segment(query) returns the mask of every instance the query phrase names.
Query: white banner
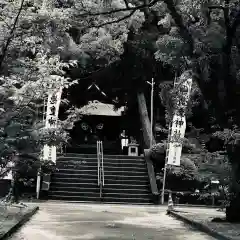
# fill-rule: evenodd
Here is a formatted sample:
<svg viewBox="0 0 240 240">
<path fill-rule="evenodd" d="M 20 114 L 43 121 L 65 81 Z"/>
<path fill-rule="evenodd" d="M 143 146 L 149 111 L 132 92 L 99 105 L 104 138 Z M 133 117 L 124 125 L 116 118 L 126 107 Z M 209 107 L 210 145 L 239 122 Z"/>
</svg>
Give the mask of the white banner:
<svg viewBox="0 0 240 240">
<path fill-rule="evenodd" d="M 62 88 L 60 88 L 59 91 L 58 91 L 54 93 L 49 93 L 48 98 L 47 106 L 46 119 L 45 127 L 48 128 L 55 128 L 57 127 L 57 123 L 59 111 L 59 108 L 61 100 Z"/>
<path fill-rule="evenodd" d="M 59 110 L 61 100 L 62 88 L 60 88 L 57 92 L 53 92 L 49 93 L 48 98 L 47 106 L 46 119 L 45 128 L 57 128 L 57 125 Z M 51 146 L 45 145 L 43 149 L 43 160 L 47 160 L 51 161 L 56 162 L 56 146 Z"/>
<path fill-rule="evenodd" d="M 182 149 L 182 139 L 184 138 L 186 127 L 186 122 L 185 117 L 181 117 L 177 115 L 174 115 L 171 130 L 171 135 L 169 144 L 167 160 L 167 164 L 171 165 L 180 166 L 180 161 Z"/>
<path fill-rule="evenodd" d="M 44 145 L 43 152 L 43 160 L 54 161 L 52 162 L 56 163 L 56 146 L 52 146 Z"/>
<path fill-rule="evenodd" d="M 172 125 L 170 131 L 170 137 L 168 145 L 167 158 L 167 164 L 176 166 L 180 166 L 180 162 L 182 150 L 182 142 L 185 135 L 186 127 L 185 109 L 186 109 L 188 101 L 190 97 L 191 88 L 192 84 L 192 79 L 188 79 L 183 82 L 175 83 L 175 87 L 180 87 L 180 91 L 181 97 L 176 111 L 173 117 Z M 180 108 L 184 112 L 180 113 Z"/>
</svg>

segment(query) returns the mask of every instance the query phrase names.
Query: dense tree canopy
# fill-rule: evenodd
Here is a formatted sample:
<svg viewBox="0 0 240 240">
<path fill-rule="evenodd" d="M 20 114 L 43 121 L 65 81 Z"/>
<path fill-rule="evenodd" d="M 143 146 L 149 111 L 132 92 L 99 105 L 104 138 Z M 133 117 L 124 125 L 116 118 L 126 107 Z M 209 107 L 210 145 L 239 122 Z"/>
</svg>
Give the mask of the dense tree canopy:
<svg viewBox="0 0 240 240">
<path fill-rule="evenodd" d="M 19 142 L 34 139 L 34 145 L 38 144 L 42 126 L 38 125 L 38 104 L 42 107 L 49 90 L 62 86 L 66 88 L 75 83 L 83 77 L 94 76 L 98 79 L 104 79 L 110 68 L 114 73 L 110 80 L 109 89 L 114 85 L 121 89 L 118 94 L 120 104 L 128 102 L 129 107 L 138 105 L 145 143 L 145 147 L 149 147 L 151 130 L 148 115 L 148 107 L 145 100 L 146 92 L 146 82 L 155 77 L 156 87 L 155 104 L 160 103 L 166 107 L 166 123 L 168 123 L 175 107 L 174 103 L 179 91 L 172 91 L 172 82 L 174 77 L 193 78 L 193 91 L 188 109 L 187 116 L 192 116 L 194 106 L 200 106 L 208 113 L 206 118 L 211 127 L 207 132 L 225 141 L 225 148 L 234 171 L 232 183 L 233 202 L 240 197 L 239 177 L 238 145 L 237 141 L 240 121 L 239 94 L 240 69 L 239 60 L 240 7 L 238 0 L 212 0 L 208 1 L 194 0 L 184 0 L 176 2 L 172 0 L 121 0 L 117 1 L 62 0 L 1 0 L 0 5 L 0 56 L 1 134 L 1 151 L 14 145 L 14 151 L 31 151 L 26 149 L 20 149 Z M 76 114 L 75 109 L 70 109 L 68 120 L 72 120 Z M 66 126 L 67 122 L 62 123 Z"/>
</svg>

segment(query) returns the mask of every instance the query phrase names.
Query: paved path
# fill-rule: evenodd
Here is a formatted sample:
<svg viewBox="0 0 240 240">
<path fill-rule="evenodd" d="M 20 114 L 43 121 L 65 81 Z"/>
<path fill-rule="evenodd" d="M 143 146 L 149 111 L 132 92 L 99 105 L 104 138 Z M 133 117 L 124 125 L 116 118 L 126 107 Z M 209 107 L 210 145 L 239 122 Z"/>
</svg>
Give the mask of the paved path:
<svg viewBox="0 0 240 240">
<path fill-rule="evenodd" d="M 117 205 L 112 205 L 61 203 L 48 202 L 46 203 L 41 203 L 39 212 L 24 226 L 14 235 L 9 239 L 14 240 L 81 240 L 79 239 L 88 240 L 150 240 L 214 240 L 213 238 L 190 228 L 182 223 L 166 215 L 166 208 L 153 206 L 147 207 L 139 206 Z"/>
</svg>

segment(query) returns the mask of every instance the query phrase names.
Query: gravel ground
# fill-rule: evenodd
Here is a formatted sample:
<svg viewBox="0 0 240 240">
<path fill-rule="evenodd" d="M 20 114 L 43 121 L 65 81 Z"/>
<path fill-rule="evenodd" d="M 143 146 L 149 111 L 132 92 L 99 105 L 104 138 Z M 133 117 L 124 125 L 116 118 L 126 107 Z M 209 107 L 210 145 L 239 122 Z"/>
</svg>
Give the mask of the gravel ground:
<svg viewBox="0 0 240 240">
<path fill-rule="evenodd" d="M 90 204 L 64 203 L 53 202 L 39 203 L 40 210 L 32 217 L 33 218 L 9 239 L 14 240 L 78 240 L 82 239 L 86 240 L 90 239 L 95 240 L 185 240 L 189 239 L 194 240 L 214 240 L 214 238 L 190 228 L 179 221 L 167 215 L 166 214 L 166 207 L 159 207 L 151 206 L 147 207 L 141 206 Z"/>
</svg>

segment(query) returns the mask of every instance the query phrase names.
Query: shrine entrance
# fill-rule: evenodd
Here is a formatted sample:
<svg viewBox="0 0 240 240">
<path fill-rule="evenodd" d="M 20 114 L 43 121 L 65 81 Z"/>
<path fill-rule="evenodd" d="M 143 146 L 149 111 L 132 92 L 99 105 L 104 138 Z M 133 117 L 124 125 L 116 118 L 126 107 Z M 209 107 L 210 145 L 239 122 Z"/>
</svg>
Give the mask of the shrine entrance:
<svg viewBox="0 0 240 240">
<path fill-rule="evenodd" d="M 70 139 L 69 146 L 66 150 L 68 152 L 83 153 L 88 154 L 92 153 L 96 153 L 96 141 L 103 141 L 104 148 L 105 154 L 122 154 L 121 137 L 123 116 L 122 115 L 123 108 L 114 111 L 114 107 L 112 104 L 108 104 L 102 103 L 98 101 L 92 101 L 80 109 L 82 116 L 81 120 L 74 123 L 74 127 L 70 132 L 71 141 Z"/>
</svg>

